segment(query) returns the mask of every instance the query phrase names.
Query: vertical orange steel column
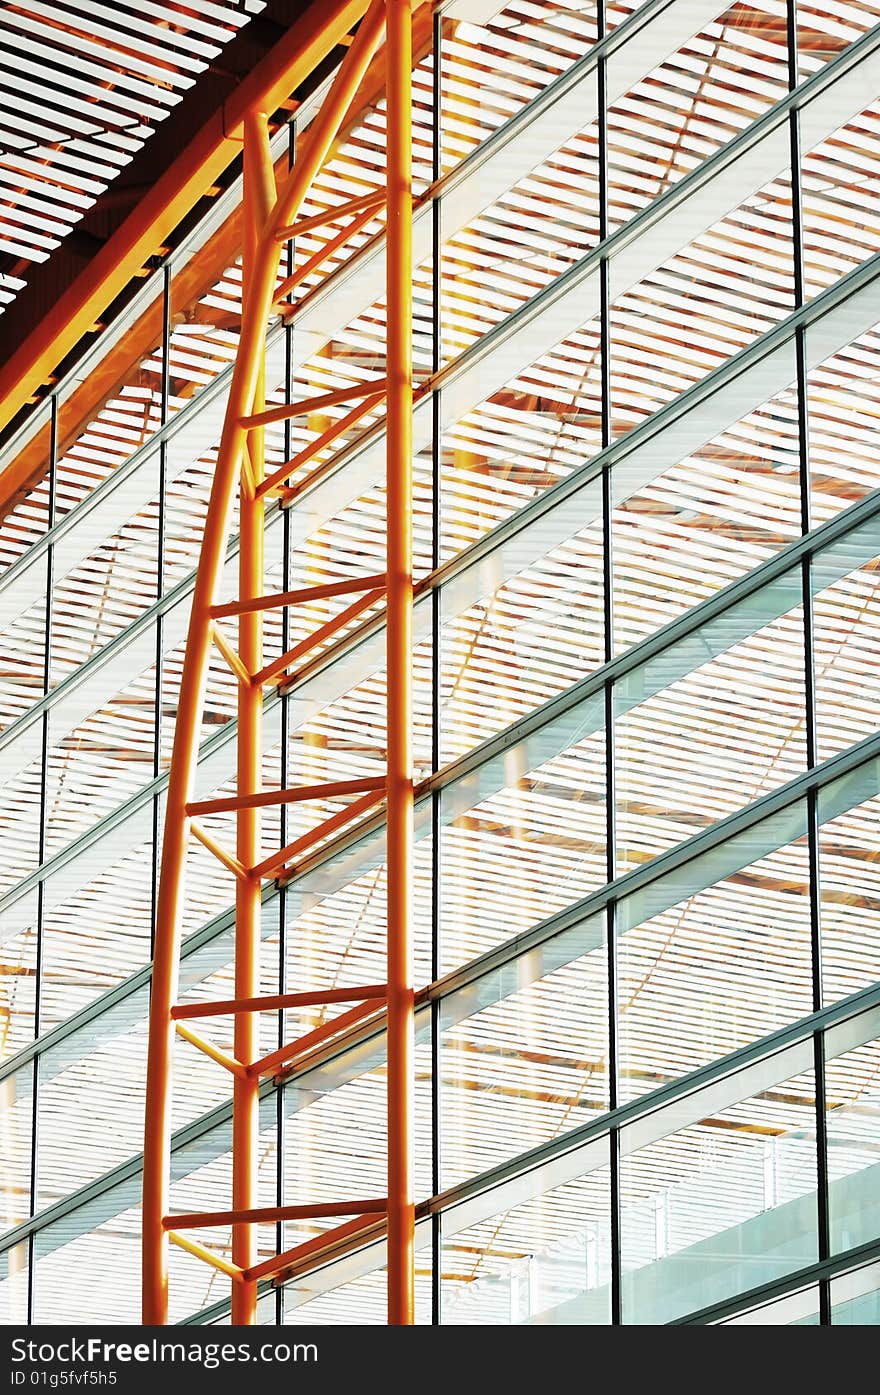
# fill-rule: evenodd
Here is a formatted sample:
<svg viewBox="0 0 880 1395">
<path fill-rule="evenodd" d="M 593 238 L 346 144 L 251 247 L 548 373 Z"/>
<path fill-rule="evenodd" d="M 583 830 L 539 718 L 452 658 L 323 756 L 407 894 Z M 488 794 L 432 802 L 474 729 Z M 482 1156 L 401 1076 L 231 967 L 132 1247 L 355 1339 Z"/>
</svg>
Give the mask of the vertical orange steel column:
<svg viewBox="0 0 880 1395">
<path fill-rule="evenodd" d="M 245 242 L 243 252 L 243 296 L 248 299 L 262 232 L 268 221 L 276 195 L 266 116 L 254 113 L 246 118 L 243 183 Z M 239 599 L 244 601 L 262 596 L 264 586 L 264 497 L 255 492 L 264 475 L 264 430 L 251 430 L 248 443 L 250 470 L 242 471 L 240 493 Z M 233 1084 L 233 1209 L 250 1209 L 258 1204 L 259 1078 L 238 1077 Z M 251 875 L 237 879 L 235 933 L 235 992 L 237 999 L 257 996 L 260 987 L 261 891 L 259 880 Z M 237 795 L 257 794 L 262 785 L 262 685 L 238 683 Z M 243 808 L 237 811 L 237 858 L 244 869 L 254 868 L 261 858 L 261 814 L 259 808 Z M 239 657 L 250 675 L 258 673 L 263 663 L 263 612 L 253 611 L 239 615 Z M 252 1062 L 259 1054 L 259 1017 L 255 1013 L 236 1014 L 234 1029 L 234 1057 L 241 1062 Z M 232 1289 L 232 1323 L 249 1325 L 256 1321 L 257 1285 L 253 1280 L 241 1280 Z M 257 1256 L 257 1227 L 238 1223 L 232 1231 L 232 1262 L 244 1270 L 254 1266 Z M 265 345 L 261 343 L 252 411 L 260 411 L 265 406 Z"/>
<path fill-rule="evenodd" d="M 165 1324 L 168 1310 L 168 1243 L 163 1224 L 169 1201 L 171 1126 L 171 1091 L 174 1027 L 170 1012 L 177 995 L 180 938 L 185 886 L 185 867 L 190 824 L 186 809 L 193 793 L 212 630 L 211 604 L 217 594 L 223 566 L 232 504 L 247 434 L 243 421 L 252 407 L 264 345 L 265 329 L 273 300 L 278 260 L 274 248 L 256 259 L 243 308 L 241 333 L 207 512 L 194 591 L 179 697 L 168 789 L 157 911 L 156 939 L 151 989 L 145 1109 L 142 1264 L 142 1311 L 145 1324 Z"/>
<path fill-rule="evenodd" d="M 411 912 L 413 817 L 412 737 L 412 651 L 411 0 L 372 0 L 294 169 L 281 190 L 276 192 L 266 118 L 254 112 L 245 119 L 245 226 L 241 328 L 195 581 L 169 780 L 157 915 L 147 1070 L 143 1204 L 143 1322 L 158 1325 L 168 1321 L 168 1239 L 232 1279 L 232 1322 L 254 1323 L 258 1283 L 316 1251 L 314 1239 L 257 1263 L 258 1224 L 328 1215 L 350 1217 L 324 1237 L 349 1238 L 384 1211 L 388 1226 L 388 1318 L 391 1323 L 412 1323 L 414 1224 L 412 1165 L 414 1032 Z M 295 458 L 265 480 L 264 429 L 267 420 L 281 420 L 278 406 L 265 413 L 265 352 L 268 321 L 285 293 L 276 286 L 281 245 L 331 148 L 387 23 L 388 46 L 388 317 L 387 376 L 375 395 L 387 398 L 387 572 L 313 591 L 330 595 L 363 589 L 367 603 L 387 592 L 387 767 L 385 780 L 338 781 L 286 790 L 261 791 L 263 688 L 304 652 L 302 643 L 269 665 L 263 665 L 263 611 L 295 603 L 296 594 L 265 596 L 263 545 L 266 493 L 304 461 Z M 266 1057 L 259 1058 L 260 1011 L 340 1000 L 337 992 L 259 996 L 262 884 L 299 853 L 378 801 L 384 792 L 388 807 L 388 982 L 345 992 L 358 1006 Z M 388 1195 L 383 1198 L 258 1209 L 259 1082 L 341 1028 L 370 1014 L 379 999 L 386 1000 L 388 1017 Z M 233 1074 L 232 1211 L 169 1214 L 172 1052 L 175 1024 L 187 1041 Z M 219 1004 L 176 1004 L 187 845 L 191 833 L 236 876 L 235 999 Z M 237 790 L 232 797 L 193 801 L 209 647 L 214 640 L 238 679 Z M 355 793 L 363 796 L 284 849 L 262 858 L 260 806 Z M 217 604 L 236 487 L 240 487 L 239 588 L 235 602 Z M 214 1015 L 234 1013 L 232 1056 L 183 1025 L 182 1018 Z M 232 1260 L 181 1235 L 179 1228 L 232 1226 Z M 233 857 L 199 821 L 202 816 L 235 810 L 237 837 Z M 238 653 L 218 623 L 232 614 L 238 617 Z M 313 406 L 306 400 L 281 409 L 282 415 L 304 414 Z M 339 614 L 338 625 L 364 608 L 364 598 Z M 311 641 L 320 644 L 328 629 L 321 625 Z"/>
<path fill-rule="evenodd" d="M 414 1320 L 414 1235 L 413 1152 L 414 1008 L 412 931 L 413 772 L 412 767 L 412 201 L 412 0 L 386 0 L 387 88 L 387 592 L 387 836 L 388 996 L 387 1055 L 388 1164 L 387 1269 L 389 1325 L 411 1324 Z"/>
</svg>

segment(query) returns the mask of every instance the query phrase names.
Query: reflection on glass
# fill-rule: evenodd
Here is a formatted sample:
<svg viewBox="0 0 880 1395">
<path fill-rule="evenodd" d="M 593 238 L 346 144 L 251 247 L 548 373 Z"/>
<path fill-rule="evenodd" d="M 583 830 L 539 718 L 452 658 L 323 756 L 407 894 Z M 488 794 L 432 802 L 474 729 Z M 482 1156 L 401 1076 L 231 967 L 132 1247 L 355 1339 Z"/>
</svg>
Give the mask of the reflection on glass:
<svg viewBox="0 0 880 1395">
<path fill-rule="evenodd" d="M 696 235 L 679 252 L 654 269 L 650 245 L 640 254 L 630 247 L 610 263 L 614 300 L 611 311 L 612 432 L 619 437 L 712 371 L 794 309 L 791 181 L 783 168 L 776 179 L 753 192 L 727 214 Z M 689 222 L 680 213 L 667 241 L 679 246 L 687 238 Z M 723 190 L 707 185 L 697 216 L 703 227 L 705 200 L 713 192 L 725 201 Z M 742 169 L 734 188 L 750 183 Z M 748 278 L 741 275 L 744 261 L 750 266 Z"/>
<path fill-rule="evenodd" d="M 0 1325 L 25 1325 L 28 1317 L 28 1285 L 29 1281 L 28 1242 L 23 1241 L 0 1254 Z"/>
<path fill-rule="evenodd" d="M 880 875 L 876 855 L 877 820 L 880 815 L 880 800 L 868 784 L 852 804 L 832 818 L 833 806 L 824 819 L 821 801 L 819 839 L 820 863 L 820 911 L 824 1002 L 832 1003 L 880 980 Z"/>
<path fill-rule="evenodd" d="M 826 1061 L 826 1097 L 829 1183 L 829 1215 L 832 1253 L 844 1251 L 874 1239 L 880 1226 L 880 1041 L 875 1040 Z"/>
<path fill-rule="evenodd" d="M 607 975 L 604 916 L 598 915 L 452 995 L 442 1007 L 441 1188 L 449 1187 L 578 1127 L 608 1108 Z"/>
<path fill-rule="evenodd" d="M 880 591 L 878 584 L 880 541 L 880 520 L 876 519 L 835 548 L 819 554 L 813 565 L 813 617 L 816 721 L 819 760 L 825 759 L 873 734 L 880 725 Z"/>
<path fill-rule="evenodd" d="M 605 740 L 600 725 L 601 700 L 586 704 L 581 726 L 575 714 L 550 760 L 535 760 L 527 742 L 510 749 L 475 781 L 452 787 L 442 798 L 441 867 L 441 954 L 444 968 L 450 969 L 521 933 L 601 885 L 606 876 L 605 775 Z"/>
<path fill-rule="evenodd" d="M 875 253 L 880 232 L 880 101 L 873 101 L 844 125 L 804 151 L 802 158 L 802 186 L 805 290 L 808 297 L 815 295 Z M 880 9 L 875 9 L 874 20 L 880 17 Z M 803 17 L 803 8 L 798 6 L 799 17 Z"/>
<path fill-rule="evenodd" d="M 619 871 L 639 864 L 726 816 L 806 769 L 803 620 L 800 606 L 734 643 L 741 633 L 760 621 L 769 592 L 706 627 L 704 652 L 727 642 L 721 653 L 688 671 L 689 664 L 700 658 L 701 636 L 699 630 L 683 644 L 682 676 L 676 676 L 678 648 L 671 648 L 654 663 L 625 677 L 614 695 L 621 713 L 615 724 L 618 801 Z M 653 693 L 645 677 L 665 668 L 668 685 Z M 644 683 L 650 694 L 632 706 Z"/>
<path fill-rule="evenodd" d="M 382 1246 L 373 1245 L 316 1273 L 286 1284 L 283 1290 L 283 1325 L 384 1325 L 387 1321 L 387 1277 Z M 432 1296 L 430 1233 L 426 1227 L 416 1227 L 415 1287 L 415 1325 L 431 1324 Z"/>
<path fill-rule="evenodd" d="M 31 1213 L 31 1183 L 34 1068 L 32 1062 L 28 1062 L 18 1070 L 0 1079 L 0 1234 L 4 1234 L 28 1218 Z"/>
<path fill-rule="evenodd" d="M 455 1210 L 443 1220 L 441 1322 L 458 1325 L 600 1325 L 610 1323 L 610 1182 L 608 1166 L 597 1166 L 594 1171 L 499 1211 L 492 1209 L 492 1192 L 479 1200 L 486 1217 L 458 1229 Z"/>
<path fill-rule="evenodd" d="M 17 898 L 0 916 L 0 1063 L 31 1042 L 36 1034 L 36 990 L 38 893 L 35 889 Z"/>
<path fill-rule="evenodd" d="M 636 452 L 619 463 L 612 472 L 614 607 L 615 644 L 620 650 L 640 640 L 756 566 L 801 535 L 798 445 L 798 408 L 796 387 L 790 386 L 658 473 L 651 451 Z M 686 441 L 701 430 L 697 408 L 693 429 L 680 432 Z M 793 347 L 781 372 L 795 374 Z M 675 425 L 668 430 L 674 441 Z"/>
<path fill-rule="evenodd" d="M 809 455 L 811 478 L 811 514 L 814 527 L 880 486 L 880 443 L 877 432 L 876 384 L 880 375 L 880 326 L 875 326 L 817 365 L 811 367 L 808 376 Z"/>
<path fill-rule="evenodd" d="M 712 1115 L 623 1156 L 621 1164 L 622 1217 L 623 1315 L 625 1323 L 661 1324 L 702 1309 L 814 1262 L 817 1258 L 815 1108 L 813 1075 L 811 1071 L 750 1098 L 714 1111 Z"/>
<path fill-rule="evenodd" d="M 578 5 L 561 5 L 550 0 L 512 0 L 506 5 L 499 1 L 483 6 L 479 24 L 468 14 L 469 4 L 454 5 L 443 23 L 441 59 L 442 167 L 444 172 L 455 166 L 586 52 L 596 37 L 596 0 L 579 0 Z"/>
<path fill-rule="evenodd" d="M 691 29 L 702 23 L 699 31 L 634 88 L 611 105 L 608 114 L 610 219 L 612 227 L 625 221 L 726 143 L 786 94 L 788 77 L 785 24 L 775 25 L 776 7 L 761 4 L 733 5 L 724 10 L 717 4 L 690 5 Z M 607 8 L 610 28 L 616 25 L 621 7 L 611 2 Z M 613 82 L 614 58 L 610 64 Z"/>
<path fill-rule="evenodd" d="M 603 657 L 603 602 L 601 497 L 598 484 L 586 487 L 552 520 L 544 538 L 515 540 L 508 552 L 501 546 L 470 570 L 471 587 L 480 598 L 443 623 L 440 680 L 440 765 L 455 758 L 569 687 L 601 664 Z M 455 583 L 441 599 L 450 598 L 449 610 L 458 610 Z"/>
<path fill-rule="evenodd" d="M 760 856 L 754 855 L 776 838 L 760 826 L 753 834 L 697 859 L 685 869 L 622 901 L 617 912 L 621 1091 L 630 1099 L 725 1055 L 810 1012 L 812 1003 L 808 847 L 804 834 Z M 786 815 L 791 833 L 802 829 L 806 811 L 801 807 Z"/>
<path fill-rule="evenodd" d="M 831 1325 L 880 1326 L 880 1266 L 872 1264 L 835 1278 L 831 1284 Z"/>
</svg>

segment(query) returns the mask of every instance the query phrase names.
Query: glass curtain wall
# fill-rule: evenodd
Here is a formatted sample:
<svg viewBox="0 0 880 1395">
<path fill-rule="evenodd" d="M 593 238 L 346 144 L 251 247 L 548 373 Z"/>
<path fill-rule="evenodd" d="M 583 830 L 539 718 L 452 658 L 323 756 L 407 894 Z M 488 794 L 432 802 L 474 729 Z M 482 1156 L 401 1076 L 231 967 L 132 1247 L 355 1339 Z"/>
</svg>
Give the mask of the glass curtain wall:
<svg viewBox="0 0 880 1395">
<path fill-rule="evenodd" d="M 430 1324 L 877 1321 L 880 923 L 875 831 L 880 799 L 880 434 L 880 9 L 869 3 L 720 5 L 718 0 L 454 2 L 417 18 L 415 85 L 415 547 L 416 967 L 417 1321 Z M 239 180 L 149 279 L 124 314 L 31 415 L 0 458 L 29 462 L 34 486 L 0 522 L 0 637 L 7 679 L 0 697 L 0 970 L 2 1169 L 0 1313 L 4 1322 L 138 1321 L 140 1160 L 149 974 L 166 783 L 195 563 L 241 315 Z M 385 1051 L 381 1021 L 342 1036 L 262 1095 L 260 1188 L 266 1206 L 383 1192 Z M 383 409 L 368 397 L 362 410 L 296 419 L 266 434 L 270 468 L 324 437 L 319 470 L 273 500 L 267 527 L 267 586 L 280 591 L 383 570 Z M 342 216 L 287 245 L 283 273 L 298 278 L 295 313 L 280 313 L 267 342 L 267 388 L 279 404 L 383 376 L 383 215 L 371 209 L 351 227 Z M 316 849 L 262 899 L 264 991 L 340 987 L 384 978 L 385 836 L 381 811 Z M 379 601 L 267 697 L 263 778 L 272 786 L 375 775 L 384 763 L 384 632 Z M 229 1204 L 231 1109 L 225 1073 L 181 1040 L 176 1047 L 172 1209 L 192 1212 Z M 385 1321 L 383 1238 L 377 1232 L 261 1296 L 261 1321 L 289 1324 Z M 181 996 L 231 997 L 233 880 L 195 843 L 190 855 Z M 383 186 L 384 103 L 377 97 L 339 143 L 303 211 L 309 218 Z M 236 686 L 218 657 L 206 699 L 198 797 L 234 791 Z M 173 1321 L 229 1322 L 227 1280 L 175 1249 L 171 1285 Z M 269 619 L 267 662 L 316 630 L 344 603 L 329 599 Z M 320 1025 L 329 1008 L 263 1017 L 264 1051 Z M 265 855 L 307 831 L 318 815 L 295 805 L 264 821 Z M 279 173 L 294 161 L 321 94 L 272 140 Z M 314 1237 L 324 1223 L 291 1222 L 259 1235 L 262 1255 Z M 238 549 L 233 535 L 225 584 L 233 595 Z M 203 1239 L 222 1253 L 231 1237 L 220 1228 Z"/>
</svg>

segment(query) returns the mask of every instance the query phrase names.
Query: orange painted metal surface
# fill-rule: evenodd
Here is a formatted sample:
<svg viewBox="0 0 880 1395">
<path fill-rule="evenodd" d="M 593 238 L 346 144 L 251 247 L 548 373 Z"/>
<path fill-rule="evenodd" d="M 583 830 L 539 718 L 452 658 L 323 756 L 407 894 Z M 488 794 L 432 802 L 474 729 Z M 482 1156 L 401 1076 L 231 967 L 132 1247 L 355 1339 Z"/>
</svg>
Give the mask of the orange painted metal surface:
<svg viewBox="0 0 880 1395">
<path fill-rule="evenodd" d="M 277 191 L 265 116 L 253 109 L 244 114 L 245 143 L 243 300 L 241 328 L 196 577 L 168 788 L 150 1012 L 144 1156 L 143 1229 L 143 1319 L 148 1324 L 168 1321 L 168 1239 L 232 1277 L 232 1322 L 254 1323 L 258 1283 L 370 1223 L 380 1209 L 388 1216 L 388 1321 L 412 1323 L 414 1209 L 412 1191 L 413 1034 L 412 947 L 410 889 L 413 833 L 412 716 L 411 212 L 411 0 L 372 0 L 290 176 Z M 365 592 L 330 627 L 385 595 L 388 615 L 388 754 L 386 775 L 280 790 L 262 790 L 262 685 L 327 636 L 328 624 L 274 663 L 263 668 L 263 618 L 267 608 L 297 603 L 303 592 L 264 595 L 264 425 L 279 414 L 264 404 L 265 337 L 277 294 L 281 230 L 292 226 L 312 181 L 326 159 L 387 26 L 388 88 L 388 362 L 386 379 L 372 387 L 387 398 L 387 571 L 360 583 Z M 330 1209 L 286 1208 L 288 1218 L 368 1212 L 271 1260 L 257 1261 L 257 1223 L 266 1217 L 257 1207 L 259 1077 L 289 1072 L 306 1053 L 383 1009 L 386 1004 L 388 1027 L 388 1194 L 379 1201 L 331 1204 Z M 290 876 L 295 858 L 385 798 L 388 806 L 388 983 L 319 994 L 258 996 L 262 880 Z M 172 1058 L 176 1034 L 233 1074 L 232 1208 L 228 1211 L 169 1216 Z M 235 998 L 222 1005 L 176 1005 L 187 847 L 194 834 L 235 877 Z M 216 642 L 238 680 L 237 791 L 233 797 L 193 800 L 208 659 Z M 359 795 L 286 846 L 261 859 L 261 810 L 269 805 Z M 335 1001 L 355 1005 L 267 1056 L 259 1057 L 259 1011 Z M 232 605 L 217 603 L 236 488 L 240 502 L 239 595 Z M 234 1017 L 232 1057 L 179 1023 L 183 1016 L 216 1015 L 222 1007 Z M 182 1238 L 174 1227 L 231 1225 L 231 1262 Z M 236 814 L 236 848 L 233 856 L 193 818 L 223 812 Z M 218 627 L 218 614 L 238 620 L 238 649 Z M 329 596 L 358 588 L 347 580 L 322 589 Z"/>
<path fill-rule="evenodd" d="M 359 21 L 366 8 L 365 0 L 320 0 L 299 19 L 205 125 L 190 145 L 178 156 L 144 199 L 58 302 L 53 315 L 31 333 L 0 371 L 0 429 L 4 428 L 113 301 L 240 152 L 244 119 L 252 111 L 274 112 Z M 11 491 L 21 485 L 11 477 L 3 486 Z"/>
<path fill-rule="evenodd" d="M 412 708 L 412 403 L 412 19 L 411 0 L 387 0 L 387 192 L 386 271 L 388 304 L 387 395 L 387 758 L 388 1074 L 387 1095 L 389 1179 L 388 1208 L 388 1323 L 398 1325 L 414 1322 L 413 1263 L 414 1259 L 413 1126 L 414 1021 L 412 914 L 413 801 Z"/>
</svg>

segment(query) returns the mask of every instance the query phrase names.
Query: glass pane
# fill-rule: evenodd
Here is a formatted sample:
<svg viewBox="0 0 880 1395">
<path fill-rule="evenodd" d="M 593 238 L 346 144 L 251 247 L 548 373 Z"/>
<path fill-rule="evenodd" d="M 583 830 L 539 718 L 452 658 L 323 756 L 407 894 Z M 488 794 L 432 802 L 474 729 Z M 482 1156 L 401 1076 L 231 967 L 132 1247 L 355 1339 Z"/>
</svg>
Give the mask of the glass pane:
<svg viewBox="0 0 880 1395">
<path fill-rule="evenodd" d="M 26 554 L 48 531 L 50 510 L 49 466 L 51 445 L 51 399 L 47 399 L 40 406 L 34 408 L 28 423 L 29 429 L 27 442 L 14 458 L 25 477 L 31 481 L 23 497 L 19 498 L 0 520 L 0 576 L 2 576 Z M 2 468 L 10 468 L 13 462 L 9 459 L 3 461 Z"/>
<path fill-rule="evenodd" d="M 445 559 L 464 549 L 536 496 L 587 463 L 601 447 L 600 323 L 597 317 L 585 320 L 583 310 L 573 316 L 582 325 L 560 341 L 555 324 L 526 326 L 519 340 L 479 363 L 441 398 L 444 428 L 441 443 L 442 551 Z M 588 307 L 596 286 L 583 289 L 579 300 Z M 548 350 L 536 358 L 535 345 L 543 339 L 551 340 Z"/>
<path fill-rule="evenodd" d="M 29 1217 L 31 1213 L 31 1184 L 34 1065 L 28 1061 L 24 1066 L 0 1079 L 0 1136 L 3 1140 L 2 1163 L 0 1170 L 0 1234 L 4 1234 Z M 12 1256 L 11 1274 L 21 1258 Z M 11 1291 L 3 1284 L 7 1294 Z"/>
<path fill-rule="evenodd" d="M 338 1325 L 345 1326 L 384 1325 L 387 1321 L 387 1271 L 384 1264 L 384 1245 L 374 1244 L 301 1279 L 296 1279 L 283 1286 L 283 1325 Z M 415 1324 L 428 1326 L 431 1322 L 432 1298 L 430 1231 L 429 1226 L 417 1225 L 415 1240 Z"/>
<path fill-rule="evenodd" d="M 789 606 L 800 594 L 800 575 L 791 571 L 622 677 L 614 688 L 619 871 L 636 866 L 726 816 L 806 769 L 803 619 L 801 605 Z"/>
<path fill-rule="evenodd" d="M 38 893 L 35 888 L 19 897 L 0 914 L 0 1063 L 34 1040 L 36 1032 L 36 992 Z"/>
<path fill-rule="evenodd" d="M 572 685 L 602 663 L 604 633 L 601 489 L 593 482 L 557 511 L 552 521 L 516 537 L 507 549 L 503 545 L 442 591 L 441 621 L 447 606 L 452 613 L 441 626 L 440 765 L 454 759 Z M 466 609 L 460 609 L 462 599 L 479 594 Z"/>
<path fill-rule="evenodd" d="M 605 916 L 595 916 L 445 999 L 442 1006 L 441 1117 L 442 1163 L 441 1188 L 447 1188 L 575 1128 L 604 1112 L 608 1108 L 607 1009 L 607 968 Z"/>
<path fill-rule="evenodd" d="M 700 380 L 794 309 L 793 258 L 790 175 L 784 164 L 784 143 L 776 133 L 761 149 L 762 164 L 751 151 L 701 189 L 700 196 L 675 211 L 675 225 L 661 241 L 653 230 L 612 259 L 611 356 L 612 429 L 615 437 L 623 435 L 678 394 Z M 778 178 L 762 184 L 762 174 L 780 146 Z M 671 244 L 682 248 L 671 258 L 666 250 Z M 747 279 L 741 274 L 744 261 L 750 266 Z"/>
<path fill-rule="evenodd" d="M 880 1266 L 873 1264 L 834 1279 L 831 1285 L 831 1320 L 833 1325 L 880 1326 Z"/>
<path fill-rule="evenodd" d="M 286 983 L 302 991 L 348 987 L 385 982 L 387 951 L 387 865 L 384 828 L 367 836 L 296 880 L 285 892 Z M 414 852 L 413 881 L 414 983 L 419 986 L 431 980 L 432 902 L 432 839 L 419 817 L 419 833 Z M 290 1036 L 295 1034 L 295 1021 L 304 1030 L 319 1026 L 326 1010 L 318 1007 L 289 1020 Z"/>
<path fill-rule="evenodd" d="M 829 1215 L 832 1253 L 844 1251 L 875 1239 L 880 1223 L 877 1183 L 880 1170 L 880 1041 L 874 1040 L 826 1061 L 826 1098 L 829 1178 Z"/>
<path fill-rule="evenodd" d="M 377 1034 L 367 1038 L 349 1059 L 332 1059 L 299 1076 L 284 1092 L 283 1158 L 284 1162 L 283 1194 L 286 1204 L 324 1203 L 353 1198 L 381 1198 L 387 1195 L 387 1135 L 385 1037 Z M 419 1200 L 431 1194 L 431 1096 L 430 1041 L 422 1039 L 421 1029 L 415 1050 L 414 1189 Z M 290 1249 L 340 1224 L 338 1216 L 283 1222 L 283 1249 Z"/>
<path fill-rule="evenodd" d="M 29 1281 L 28 1242 L 23 1241 L 0 1254 L 0 1325 L 26 1325 L 28 1316 L 28 1285 Z"/>
<path fill-rule="evenodd" d="M 812 1003 L 808 850 L 803 806 L 796 806 L 765 827 L 760 825 L 621 902 L 618 909 L 618 959 L 621 1092 L 627 1100 L 720 1057 L 810 1012 Z"/>
<path fill-rule="evenodd" d="M 599 164 L 596 74 L 592 71 L 554 107 L 468 173 L 441 199 L 441 360 L 445 363 L 457 357 L 597 245 L 599 235 Z"/>
<path fill-rule="evenodd" d="M 809 137 L 809 123 L 802 144 L 802 183 L 805 291 L 808 298 L 819 293 L 841 276 L 874 254 L 880 235 L 880 101 L 872 100 L 877 79 L 865 74 L 864 107 L 845 124 L 815 143 Z M 858 97 L 848 98 L 848 91 L 857 78 L 839 84 L 841 104 L 849 111 Z"/>
<path fill-rule="evenodd" d="M 162 367 L 161 362 L 163 280 L 161 272 L 154 272 L 143 294 L 139 316 L 117 345 L 104 341 L 104 351 L 89 361 L 89 373 L 69 392 L 59 412 L 56 514 L 63 518 L 97 490 L 101 484 L 120 471 L 135 454 L 147 444 L 161 424 Z"/>
<path fill-rule="evenodd" d="M 880 567 L 880 519 L 876 518 L 815 557 L 812 575 L 816 718 L 819 760 L 823 760 L 874 733 L 880 723 L 880 697 L 877 692 L 880 675 L 880 591 L 877 580 Z"/>
<path fill-rule="evenodd" d="M 451 7 L 450 15 L 443 23 L 441 71 L 442 165 L 444 172 L 454 166 L 582 56 L 596 39 L 596 5 L 593 0 L 582 0 L 577 5 L 559 4 L 551 0 L 514 0 L 505 6 L 500 3 L 481 7 L 486 18 L 475 16 L 466 2 Z"/>
<path fill-rule="evenodd" d="M 445 790 L 441 799 L 441 961 L 448 970 L 528 929 L 602 884 L 606 876 L 605 767 L 604 713 L 601 695 L 592 697 Z"/>
<path fill-rule="evenodd" d="M 541 1173 L 532 1178 L 532 1197 L 498 1212 L 491 1192 L 479 1200 L 486 1217 L 459 1228 L 453 1212 L 443 1219 L 441 1322 L 456 1325 L 602 1325 L 610 1322 L 610 1173 L 605 1165 L 581 1177 L 541 1192 Z"/>
<path fill-rule="evenodd" d="M 0 732 L 9 728 L 40 700 L 45 690 L 45 652 L 47 625 L 47 591 L 48 561 L 46 553 L 36 557 L 7 579 L 0 596 L 0 662 L 3 666 L 4 680 L 0 701 Z"/>
<path fill-rule="evenodd" d="M 666 21 L 681 25 L 685 15 L 692 15 L 691 29 L 706 15 L 701 28 L 640 83 L 610 105 L 608 115 L 610 220 L 612 228 L 627 220 L 786 95 L 788 82 L 785 24 L 775 25 L 776 6 L 735 4 L 715 16 L 720 7 L 688 4 L 674 7 L 684 12 L 681 19 L 673 12 Z M 612 83 L 616 64 L 626 63 L 626 51 L 610 61 Z M 611 4 L 611 23 L 617 7 Z"/>
<path fill-rule="evenodd" d="M 876 834 L 880 805 L 876 768 L 871 764 L 836 795 L 833 788 L 819 800 L 820 908 L 824 1002 L 829 1003 L 880 981 L 880 872 L 876 856 Z"/>
<path fill-rule="evenodd" d="M 877 403 L 876 384 L 880 375 L 880 328 L 879 324 L 848 343 L 816 366 L 811 366 L 808 377 L 809 449 L 811 480 L 811 511 L 813 526 L 817 525 L 880 486 L 880 441 L 877 430 Z"/>
<path fill-rule="evenodd" d="M 623 1316 L 626 1323 L 652 1324 L 669 1322 L 803 1267 L 817 1259 L 815 1093 L 812 1071 L 718 1110 L 621 1158 L 622 1221 Z"/>
<path fill-rule="evenodd" d="M 799 80 L 802 81 L 835 57 L 848 45 L 873 26 L 880 17 L 880 10 L 874 0 L 847 0 L 847 4 L 816 3 L 816 0 L 797 0 L 797 39 Z"/>
<path fill-rule="evenodd" d="M 155 631 L 146 633 L 126 652 L 120 688 L 113 687 L 94 709 L 90 703 L 99 694 L 85 686 L 72 693 L 68 701 L 56 703 L 50 714 L 46 806 L 46 836 L 48 857 L 67 846 L 150 782 L 154 772 L 154 713 L 156 696 Z"/>
<path fill-rule="evenodd" d="M 137 485 L 148 502 L 110 533 L 105 533 L 102 525 L 109 521 L 98 509 L 82 517 L 66 539 L 67 556 L 56 569 L 52 597 L 51 660 L 51 687 L 61 682 L 131 624 L 154 603 L 158 595 L 159 503 L 158 454 L 154 454 L 138 471 Z M 128 514 L 120 499 L 120 512 Z"/>
<path fill-rule="evenodd" d="M 140 1320 L 140 1206 L 134 1202 L 138 1184 L 133 1182 L 126 1189 L 127 1209 L 123 1209 L 121 1196 L 110 1219 L 103 1219 L 101 1199 L 77 1210 L 37 1232 L 34 1241 L 34 1323 L 63 1325 L 97 1323 L 137 1324 Z"/>
<path fill-rule="evenodd" d="M 801 534 L 798 444 L 798 411 L 794 346 L 790 344 L 774 361 L 773 371 L 789 377 L 792 384 L 700 445 L 693 445 L 694 432 L 702 434 L 696 410 L 693 430 L 683 432 L 691 452 L 656 474 L 657 445 L 622 460 L 612 470 L 614 607 L 615 640 L 618 651 L 638 641 L 759 564 Z M 708 407 L 708 423 L 724 411 L 722 390 L 717 408 Z"/>
</svg>

